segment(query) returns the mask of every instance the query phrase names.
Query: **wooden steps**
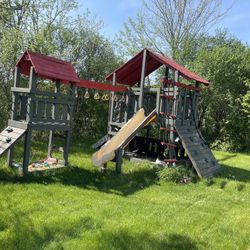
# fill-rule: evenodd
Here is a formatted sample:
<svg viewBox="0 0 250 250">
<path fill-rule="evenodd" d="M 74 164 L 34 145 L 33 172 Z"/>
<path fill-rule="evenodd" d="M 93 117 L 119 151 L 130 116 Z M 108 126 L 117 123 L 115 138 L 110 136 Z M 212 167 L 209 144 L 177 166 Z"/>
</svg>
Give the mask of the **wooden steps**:
<svg viewBox="0 0 250 250">
<path fill-rule="evenodd" d="M 9 126 L 3 130 L 0 134 L 0 156 L 6 152 L 9 149 L 25 134 L 26 130 L 27 129 L 18 128 L 11 126 Z"/>
<path fill-rule="evenodd" d="M 200 177 L 208 177 L 212 176 L 218 171 L 220 167 L 212 153 L 210 149 L 206 144 L 196 127 L 191 125 L 178 125 L 176 124 L 175 126 L 179 136 L 182 141 L 182 144 L 192 163 L 197 172 Z"/>
</svg>

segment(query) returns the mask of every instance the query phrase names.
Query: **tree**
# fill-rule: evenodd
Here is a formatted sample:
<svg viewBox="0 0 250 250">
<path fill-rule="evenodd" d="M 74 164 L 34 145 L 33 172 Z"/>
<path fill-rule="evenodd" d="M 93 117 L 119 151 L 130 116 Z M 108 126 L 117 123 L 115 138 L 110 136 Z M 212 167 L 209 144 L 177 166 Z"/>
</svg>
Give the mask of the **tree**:
<svg viewBox="0 0 250 250">
<path fill-rule="evenodd" d="M 199 114 L 200 114 L 201 127 L 208 141 L 219 148 L 230 150 L 239 150 L 250 151 L 250 123 L 249 116 L 250 112 L 249 97 L 250 90 L 249 86 L 250 78 L 250 48 L 246 45 L 242 44 L 239 40 L 230 36 L 226 31 L 217 33 L 214 37 L 203 36 L 198 43 L 200 48 L 197 51 L 196 58 L 190 67 L 195 71 L 198 72 L 210 82 L 209 88 L 202 92 L 201 105 Z"/>
<path fill-rule="evenodd" d="M 119 37 L 119 41 L 121 45 L 121 50 L 126 54 L 134 53 L 134 50 L 138 50 L 138 47 L 143 47 L 149 45 L 162 54 L 167 54 L 179 62 L 185 62 L 185 58 L 189 56 L 191 52 L 192 44 L 196 37 L 202 33 L 206 32 L 213 25 L 221 19 L 225 15 L 226 11 L 222 11 L 222 0 L 152 0 L 144 2 L 144 11 L 137 16 L 137 20 L 129 19 Z M 128 45 L 128 41 L 133 43 Z"/>
<path fill-rule="evenodd" d="M 117 65 L 118 60 L 114 53 L 111 43 L 100 35 L 103 23 L 99 20 L 91 18 L 90 12 L 86 12 L 81 15 L 72 16 L 71 13 L 77 6 L 76 1 L 60 0 L 43 0 L 39 1 L 33 0 L 16 0 L 14 1 L 4 0 L 0 2 L 0 35 L 0 100 L 0 129 L 6 124 L 11 106 L 11 95 L 10 88 L 13 83 L 13 68 L 17 60 L 26 48 L 62 59 L 69 61 L 73 64 L 79 76 L 85 79 L 103 81 L 105 75 L 112 71 Z M 77 112 L 75 115 L 75 120 L 79 130 L 83 133 L 89 133 L 88 126 L 92 131 L 96 131 L 102 134 L 106 132 L 105 122 L 96 122 L 98 118 L 103 119 L 107 119 L 107 105 L 102 102 L 97 103 L 97 112 L 95 112 L 92 101 L 86 101 L 83 97 L 84 91 L 80 90 L 77 105 Z M 82 122 L 83 119 L 87 120 L 88 124 Z"/>
</svg>

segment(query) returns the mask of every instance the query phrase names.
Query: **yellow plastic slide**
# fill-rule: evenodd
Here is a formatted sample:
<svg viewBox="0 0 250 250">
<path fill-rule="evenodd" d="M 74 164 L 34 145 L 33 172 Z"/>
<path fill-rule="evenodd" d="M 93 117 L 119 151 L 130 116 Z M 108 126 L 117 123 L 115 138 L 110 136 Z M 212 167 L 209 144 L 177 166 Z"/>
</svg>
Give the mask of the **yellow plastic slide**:
<svg viewBox="0 0 250 250">
<path fill-rule="evenodd" d="M 92 159 L 92 161 L 93 165 L 98 166 L 102 166 L 106 163 L 111 160 L 115 158 L 115 152 L 117 149 L 126 147 L 129 142 L 133 139 L 139 129 L 144 127 L 148 125 L 150 123 L 155 120 L 156 116 L 156 110 L 152 111 L 147 117 L 144 114 L 144 109 L 142 108 L 121 128 L 115 136 L 114 136 L 101 147 L 97 152 L 93 154 Z"/>
</svg>

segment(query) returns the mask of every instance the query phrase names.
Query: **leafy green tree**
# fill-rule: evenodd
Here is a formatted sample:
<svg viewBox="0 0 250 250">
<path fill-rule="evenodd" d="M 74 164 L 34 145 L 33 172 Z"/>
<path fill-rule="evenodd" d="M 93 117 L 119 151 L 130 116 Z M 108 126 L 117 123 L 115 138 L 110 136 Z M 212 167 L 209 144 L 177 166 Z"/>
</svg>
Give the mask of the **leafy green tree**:
<svg viewBox="0 0 250 250">
<path fill-rule="evenodd" d="M 6 124 L 11 106 L 11 97 L 10 88 L 13 83 L 13 68 L 17 60 L 26 48 L 63 59 L 69 61 L 73 64 L 81 78 L 99 81 L 103 81 L 106 75 L 114 69 L 118 64 L 118 60 L 113 51 L 111 43 L 106 39 L 100 35 L 102 24 L 100 20 L 92 18 L 90 13 L 86 12 L 81 15 L 76 16 L 72 16 L 71 12 L 77 8 L 77 2 L 65 0 L 16 0 L 14 1 L 4 0 L 0 2 L 0 61 L 0 96 L 1 100 L 0 107 L 0 129 Z M 101 101 L 94 103 L 93 99 L 87 101 L 83 98 L 84 90 L 79 90 L 75 118 L 77 127 L 83 133 L 89 133 L 90 129 L 100 134 L 106 133 L 107 114 L 108 106 Z"/>
<path fill-rule="evenodd" d="M 250 144 L 249 109 L 249 105 L 250 55 L 250 50 L 248 46 L 243 44 L 238 40 L 230 36 L 225 32 L 221 32 L 213 37 L 204 37 L 201 39 L 200 48 L 197 52 L 197 55 L 192 68 L 210 81 L 210 86 L 202 93 L 200 115 L 201 126 L 208 140 L 218 147 L 230 150 L 250 150 Z"/>
</svg>

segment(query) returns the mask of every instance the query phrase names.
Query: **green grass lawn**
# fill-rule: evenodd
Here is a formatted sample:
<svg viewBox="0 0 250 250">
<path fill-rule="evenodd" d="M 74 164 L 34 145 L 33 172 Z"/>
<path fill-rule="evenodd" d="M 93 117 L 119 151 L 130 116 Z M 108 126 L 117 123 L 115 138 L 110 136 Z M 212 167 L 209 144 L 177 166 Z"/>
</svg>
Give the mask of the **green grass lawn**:
<svg viewBox="0 0 250 250">
<path fill-rule="evenodd" d="M 221 173 L 212 180 L 201 180 L 196 183 L 184 184 L 177 184 L 157 180 L 156 170 L 147 163 L 137 164 L 124 161 L 124 174 L 119 176 L 114 173 L 114 163 L 109 163 L 112 171 L 101 173 L 91 165 L 91 151 L 88 143 L 75 143 L 70 154 L 71 167 L 51 172 L 47 172 L 42 175 L 22 178 L 17 176 L 14 171 L 9 170 L 5 164 L 5 158 L 0 158 L 0 249 L 125 249 L 241 249 L 250 249 L 250 156 L 245 154 L 214 152 L 222 167 Z M 43 154 L 39 143 L 35 157 Z"/>
</svg>

